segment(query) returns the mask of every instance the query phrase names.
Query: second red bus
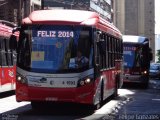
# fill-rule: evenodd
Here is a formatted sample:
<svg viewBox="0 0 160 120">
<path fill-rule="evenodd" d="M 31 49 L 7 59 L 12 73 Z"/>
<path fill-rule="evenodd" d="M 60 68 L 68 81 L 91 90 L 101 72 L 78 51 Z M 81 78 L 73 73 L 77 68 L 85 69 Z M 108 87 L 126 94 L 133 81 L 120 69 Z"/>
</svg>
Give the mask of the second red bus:
<svg viewBox="0 0 160 120">
<path fill-rule="evenodd" d="M 12 34 L 12 31 L 15 26 L 14 24 L 9 22 L 9 21 L 0 20 L 0 93 L 3 92 L 9 91 L 11 90 L 15 90 L 15 86 L 16 72 L 16 47 L 18 34 Z"/>
<path fill-rule="evenodd" d="M 152 55 L 151 50 L 149 46 L 149 39 L 147 37 L 141 36 L 128 35 L 124 35 L 123 38 L 123 47 L 124 53 L 123 51 L 124 57 L 124 76 L 123 78 L 124 82 L 140 83 L 143 84 L 144 87 L 146 87 L 148 86 L 149 78 L 149 74 L 150 62 L 152 59 Z"/>
</svg>

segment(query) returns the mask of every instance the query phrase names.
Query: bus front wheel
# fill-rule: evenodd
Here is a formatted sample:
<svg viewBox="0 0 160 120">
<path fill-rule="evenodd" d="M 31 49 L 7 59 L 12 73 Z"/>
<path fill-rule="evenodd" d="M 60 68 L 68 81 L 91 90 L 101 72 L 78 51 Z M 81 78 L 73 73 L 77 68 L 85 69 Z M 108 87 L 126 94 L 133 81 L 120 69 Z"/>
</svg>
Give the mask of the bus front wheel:
<svg viewBox="0 0 160 120">
<path fill-rule="evenodd" d="M 115 82 L 115 90 L 113 94 L 113 98 L 116 98 L 118 95 L 119 82 L 119 78 L 120 80 L 119 75 L 116 75 Z"/>
<path fill-rule="evenodd" d="M 103 103 L 103 95 L 104 93 L 103 92 L 104 84 L 102 80 L 101 86 L 99 92 L 99 103 L 95 105 L 95 109 L 97 110 L 100 109 Z"/>
<path fill-rule="evenodd" d="M 102 81 L 100 86 L 99 86 L 97 94 L 97 98 L 98 102 L 97 103 L 90 106 L 92 110 L 96 110 L 100 109 L 103 103 L 103 93 L 104 95 L 103 91 L 104 85 L 103 81 Z"/>
<path fill-rule="evenodd" d="M 38 110 L 41 106 L 42 108 L 42 102 L 35 101 L 31 101 L 32 110 L 33 109 Z"/>
</svg>

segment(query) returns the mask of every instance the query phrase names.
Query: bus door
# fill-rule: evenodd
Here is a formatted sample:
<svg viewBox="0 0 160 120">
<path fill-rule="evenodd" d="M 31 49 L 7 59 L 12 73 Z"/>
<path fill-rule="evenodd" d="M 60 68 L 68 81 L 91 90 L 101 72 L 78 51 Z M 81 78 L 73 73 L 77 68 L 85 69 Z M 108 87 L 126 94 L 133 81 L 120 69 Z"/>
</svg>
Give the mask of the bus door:
<svg viewBox="0 0 160 120">
<path fill-rule="evenodd" d="M 106 55 L 107 51 L 106 53 L 107 49 L 106 50 L 107 41 L 107 37 L 105 37 L 105 33 L 102 33 L 98 31 L 97 34 L 96 39 L 95 54 L 96 67 L 95 71 L 98 78 L 99 76 L 101 80 L 103 80 L 104 90 L 105 90 L 104 92 L 109 90 L 111 88 L 112 84 L 111 82 L 113 81 L 109 80 L 111 75 L 109 71 L 105 69 L 109 66 L 107 66 L 106 58 L 108 58 L 107 53 Z"/>
</svg>

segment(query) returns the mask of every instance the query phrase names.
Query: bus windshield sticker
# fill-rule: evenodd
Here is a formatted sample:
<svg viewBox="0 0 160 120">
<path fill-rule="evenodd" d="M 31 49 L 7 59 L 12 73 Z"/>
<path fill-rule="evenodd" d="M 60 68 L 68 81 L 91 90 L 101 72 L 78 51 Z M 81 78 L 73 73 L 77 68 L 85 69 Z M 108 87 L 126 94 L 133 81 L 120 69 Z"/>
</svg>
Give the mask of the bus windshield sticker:
<svg viewBox="0 0 160 120">
<path fill-rule="evenodd" d="M 32 51 L 32 56 L 31 57 L 32 61 L 44 61 L 44 51 Z"/>
</svg>

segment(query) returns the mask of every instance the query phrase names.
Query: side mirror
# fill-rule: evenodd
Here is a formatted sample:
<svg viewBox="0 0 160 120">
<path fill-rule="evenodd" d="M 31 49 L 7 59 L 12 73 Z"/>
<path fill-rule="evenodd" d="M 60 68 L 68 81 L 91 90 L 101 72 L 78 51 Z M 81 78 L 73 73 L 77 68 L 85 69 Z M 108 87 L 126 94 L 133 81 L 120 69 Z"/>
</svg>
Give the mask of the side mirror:
<svg viewBox="0 0 160 120">
<path fill-rule="evenodd" d="M 152 61 L 153 59 L 153 54 L 151 53 L 149 53 L 149 60 Z"/>
<path fill-rule="evenodd" d="M 152 49 L 150 47 L 149 49 L 149 60 L 152 61 L 153 59 Z"/>
</svg>

